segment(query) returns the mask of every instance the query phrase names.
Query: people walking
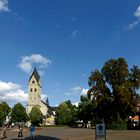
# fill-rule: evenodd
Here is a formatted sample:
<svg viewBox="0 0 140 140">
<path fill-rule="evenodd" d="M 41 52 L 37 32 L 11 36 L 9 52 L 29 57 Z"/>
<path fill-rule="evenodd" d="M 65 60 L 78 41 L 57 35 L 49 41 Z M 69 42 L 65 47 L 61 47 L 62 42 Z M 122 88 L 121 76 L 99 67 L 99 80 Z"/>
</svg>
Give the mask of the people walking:
<svg viewBox="0 0 140 140">
<path fill-rule="evenodd" d="M 7 125 L 5 125 L 7 124 L 3 125 L 1 136 L 1 139 L 6 138 L 7 138 L 6 131 Z"/>
<path fill-rule="evenodd" d="M 30 126 L 30 133 L 31 139 L 34 139 L 35 137 L 35 125 L 32 123 Z"/>
<path fill-rule="evenodd" d="M 19 139 L 23 137 L 23 128 L 21 124 L 19 126 L 18 137 Z"/>
</svg>

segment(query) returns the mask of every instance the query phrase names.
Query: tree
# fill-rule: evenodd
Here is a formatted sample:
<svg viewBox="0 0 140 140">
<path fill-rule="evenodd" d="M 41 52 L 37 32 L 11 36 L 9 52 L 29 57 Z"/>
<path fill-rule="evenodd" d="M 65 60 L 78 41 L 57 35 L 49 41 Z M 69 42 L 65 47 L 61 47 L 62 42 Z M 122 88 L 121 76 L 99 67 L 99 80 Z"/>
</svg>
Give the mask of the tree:
<svg viewBox="0 0 140 140">
<path fill-rule="evenodd" d="M 77 110 L 76 106 L 72 105 L 70 100 L 63 102 L 62 102 L 58 107 L 56 111 L 56 123 L 60 125 L 67 125 L 72 126 L 75 122 L 77 118 Z"/>
<path fill-rule="evenodd" d="M 27 115 L 25 107 L 22 107 L 24 106 L 20 103 L 17 103 L 17 105 L 16 103 L 12 109 L 11 116 L 11 121 L 15 123 L 24 122 L 26 122 L 28 119 L 28 115 Z"/>
<path fill-rule="evenodd" d="M 43 122 L 43 115 L 39 107 L 40 106 L 36 106 L 32 107 L 32 109 L 30 113 L 29 112 L 29 116 L 31 123 L 32 123 L 37 126 L 41 123 Z"/>
<path fill-rule="evenodd" d="M 0 126 L 2 126 L 4 122 L 5 118 L 3 113 L 1 109 L 0 110 Z"/>
<path fill-rule="evenodd" d="M 2 125 L 6 119 L 6 118 L 10 112 L 11 110 L 11 109 L 7 103 L 6 102 L 2 102 L 1 104 L 0 102 L 0 125 Z"/>
<path fill-rule="evenodd" d="M 96 110 L 97 114 L 96 114 L 100 120 L 104 120 L 106 123 L 110 123 L 115 120 L 120 119 L 124 121 L 127 120 L 128 116 L 134 113 L 137 102 L 137 90 L 139 89 L 140 85 L 140 70 L 137 66 L 133 66 L 133 68 L 129 70 L 128 67 L 127 63 L 124 58 L 120 58 L 116 59 L 111 59 L 106 62 L 101 70 L 102 71 L 97 70 L 93 71 L 90 76 L 88 81 L 90 89 L 89 89 L 88 93 L 89 99 L 92 95 L 96 105 Z"/>
<path fill-rule="evenodd" d="M 76 106 L 72 104 L 70 100 L 69 100 L 67 101 L 66 102 L 67 106 L 68 104 L 68 108 L 69 108 L 71 113 L 69 114 L 71 114 L 71 118 L 69 123 L 68 124 L 69 126 L 73 126 L 78 119 L 78 113 L 77 115 L 78 111 L 78 110 Z"/>
<path fill-rule="evenodd" d="M 94 105 L 90 99 L 89 100 L 88 96 L 81 96 L 79 105 L 78 106 L 78 118 L 81 120 L 83 120 L 83 122 L 85 125 L 85 127 L 88 121 L 93 121 L 93 111 L 94 113 L 93 109 L 94 111 L 94 106 L 92 105 Z"/>
</svg>

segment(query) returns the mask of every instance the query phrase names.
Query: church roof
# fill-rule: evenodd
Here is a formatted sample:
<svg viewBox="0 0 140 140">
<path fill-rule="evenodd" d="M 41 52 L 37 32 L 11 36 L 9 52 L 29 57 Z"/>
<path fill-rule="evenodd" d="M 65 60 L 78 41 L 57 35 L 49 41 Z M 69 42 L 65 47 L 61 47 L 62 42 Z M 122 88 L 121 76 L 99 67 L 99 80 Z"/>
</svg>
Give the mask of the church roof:
<svg viewBox="0 0 140 140">
<path fill-rule="evenodd" d="M 33 75 L 34 75 L 34 76 L 37 81 L 38 82 L 39 82 L 40 76 L 36 68 L 35 67 L 29 79 L 29 81 L 30 81 Z"/>
<path fill-rule="evenodd" d="M 48 109 L 48 113 L 49 115 L 53 115 L 54 117 L 54 115 L 53 111 L 49 108 Z"/>
<path fill-rule="evenodd" d="M 48 107 L 48 103 L 47 105 L 43 100 L 40 101 Z"/>
<path fill-rule="evenodd" d="M 42 100 L 40 101 L 48 107 L 48 111 L 49 115 L 54 115 L 53 111 L 56 111 L 53 109 L 54 108 L 50 106 L 43 101 Z"/>
</svg>

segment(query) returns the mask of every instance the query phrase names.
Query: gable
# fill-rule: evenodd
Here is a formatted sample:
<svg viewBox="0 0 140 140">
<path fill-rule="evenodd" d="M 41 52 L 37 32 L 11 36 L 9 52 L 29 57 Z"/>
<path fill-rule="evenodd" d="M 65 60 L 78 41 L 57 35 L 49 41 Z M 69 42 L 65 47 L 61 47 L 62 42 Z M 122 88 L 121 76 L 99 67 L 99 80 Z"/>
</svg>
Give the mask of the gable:
<svg viewBox="0 0 140 140">
<path fill-rule="evenodd" d="M 40 78 L 40 76 L 36 68 L 34 68 L 34 70 L 31 75 L 29 79 L 29 83 L 31 81 L 33 77 L 34 77 L 37 82 L 39 82 Z"/>
<path fill-rule="evenodd" d="M 30 76 L 29 84 L 38 84 L 38 82 L 33 74 L 31 78 Z"/>
</svg>

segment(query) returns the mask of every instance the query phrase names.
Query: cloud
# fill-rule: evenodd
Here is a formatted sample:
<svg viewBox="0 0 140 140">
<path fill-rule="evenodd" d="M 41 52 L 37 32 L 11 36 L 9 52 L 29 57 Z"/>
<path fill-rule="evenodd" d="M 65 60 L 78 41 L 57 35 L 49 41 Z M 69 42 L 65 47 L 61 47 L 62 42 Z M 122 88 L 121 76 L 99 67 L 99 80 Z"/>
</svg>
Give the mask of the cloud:
<svg viewBox="0 0 140 140">
<path fill-rule="evenodd" d="M 22 90 L 20 85 L 15 83 L 10 82 L 6 82 L 0 81 L 0 100 L 9 101 L 13 101 L 11 102 L 15 101 L 22 102 L 27 102 L 28 95 Z"/>
<path fill-rule="evenodd" d="M 0 81 L 0 101 L 12 102 L 13 103 L 18 102 L 22 102 L 20 103 L 26 104 L 28 100 L 28 93 L 26 93 L 22 90 L 20 85 L 16 83 L 8 82 L 6 82 Z M 45 103 L 47 96 L 48 95 L 43 94 L 42 93 L 41 98 Z"/>
<path fill-rule="evenodd" d="M 10 11 L 8 7 L 8 0 L 0 0 L 0 12 L 9 12 Z"/>
<path fill-rule="evenodd" d="M 134 14 L 134 16 L 140 19 L 140 5 L 139 5 Z"/>
<path fill-rule="evenodd" d="M 81 92 L 82 95 L 87 95 L 88 89 L 83 88 Z"/>
<path fill-rule="evenodd" d="M 20 16 L 16 13 L 12 11 L 11 12 L 18 20 L 22 21 L 27 24 L 30 24 L 27 22 Z"/>
<path fill-rule="evenodd" d="M 38 71 L 40 76 L 42 76 L 46 73 L 45 72 L 40 70 Z"/>
<path fill-rule="evenodd" d="M 83 96 L 87 95 L 87 91 L 89 90 L 80 86 L 76 86 L 72 88 L 69 90 L 69 91 L 64 93 L 68 98 L 69 100 L 71 97 L 72 104 L 78 106 L 79 102 L 80 101 L 75 101 L 75 98 L 76 100 L 78 96 L 80 100 L 80 96 L 83 95 Z"/>
<path fill-rule="evenodd" d="M 72 103 L 72 105 L 76 105 L 74 106 L 78 107 L 79 102 L 74 102 L 76 103 Z"/>
<path fill-rule="evenodd" d="M 51 61 L 47 58 L 42 56 L 43 55 L 37 54 L 33 54 L 29 56 L 25 56 L 21 57 L 21 64 L 20 62 L 19 66 L 21 69 L 22 70 L 27 73 L 31 72 L 32 69 L 34 65 L 35 64 L 39 66 L 39 68 L 46 68 L 50 63 L 51 65 Z M 45 72 L 41 71 L 41 75 L 42 74 Z"/>
<path fill-rule="evenodd" d="M 80 95 L 78 96 L 82 95 L 86 95 L 88 90 L 88 89 L 83 88 L 79 86 L 76 86 L 72 88 L 67 92 L 65 92 L 65 95 L 69 96 L 76 95 Z"/>
<path fill-rule="evenodd" d="M 71 90 L 72 92 L 77 93 L 81 91 L 83 89 L 79 86 L 75 86 L 77 87 L 73 87 Z"/>
<path fill-rule="evenodd" d="M 0 12 L 9 12 L 10 13 L 14 16 L 19 20 L 27 24 L 30 24 L 27 22 L 20 16 L 16 13 L 9 9 L 9 5 L 8 0 L 0 0 Z"/>
<path fill-rule="evenodd" d="M 140 22 L 140 4 L 134 13 L 134 18 L 135 16 L 136 20 L 129 24 L 129 25 L 125 27 L 126 30 L 130 30 L 135 28 Z"/>
<path fill-rule="evenodd" d="M 74 30 L 71 35 L 72 38 L 76 38 L 79 33 L 79 31 L 78 30 Z"/>
<path fill-rule="evenodd" d="M 45 103 L 48 96 L 44 94 L 41 94 L 41 101 L 42 99 Z"/>
<path fill-rule="evenodd" d="M 136 27 L 137 24 L 138 26 L 139 22 L 140 21 L 134 21 L 125 28 L 128 30 L 130 30 Z"/>
</svg>

